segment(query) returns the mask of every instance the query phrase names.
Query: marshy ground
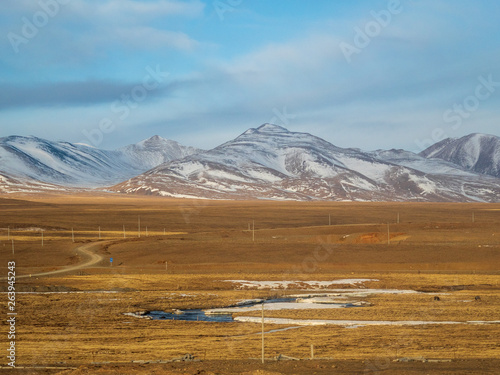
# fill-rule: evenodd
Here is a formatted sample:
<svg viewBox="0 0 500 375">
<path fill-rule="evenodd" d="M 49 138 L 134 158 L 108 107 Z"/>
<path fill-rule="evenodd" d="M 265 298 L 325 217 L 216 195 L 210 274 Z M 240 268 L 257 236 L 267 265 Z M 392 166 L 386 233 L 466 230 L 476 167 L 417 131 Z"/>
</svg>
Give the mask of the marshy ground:
<svg viewBox="0 0 500 375">
<path fill-rule="evenodd" d="M 500 320 L 500 204 L 268 202 L 196 201 L 144 197 L 82 196 L 9 197 L 0 199 L 0 261 L 7 276 L 7 262 L 16 261 L 17 323 L 17 364 L 19 373 L 108 374 L 160 373 L 185 374 L 286 374 L 379 373 L 388 374 L 447 373 L 496 373 L 500 364 L 500 324 L 464 324 L 471 321 L 491 322 Z M 270 298 L 305 293 L 325 293 L 334 288 L 414 290 L 412 294 L 371 294 L 362 298 L 370 306 L 355 308 L 265 311 L 265 317 L 302 320 L 405 321 L 457 322 L 462 324 L 396 325 L 361 325 L 350 328 L 338 325 L 308 326 L 284 330 L 295 325 L 265 324 L 265 349 L 266 364 L 261 365 L 261 324 L 240 322 L 221 323 L 139 319 L 122 313 L 151 310 L 200 309 L 224 307 L 245 299 Z M 287 286 L 251 287 L 226 280 L 269 281 L 295 281 Z M 333 281 L 342 279 L 371 279 L 362 283 L 311 287 L 306 281 Z M 191 353 L 199 362 L 161 363 Z M 282 354 L 302 361 L 277 362 L 273 359 Z M 260 311 L 233 314 L 260 317 Z M 6 337 L 8 325 L 3 319 L 2 336 Z M 312 344 L 315 359 L 310 361 Z"/>
</svg>

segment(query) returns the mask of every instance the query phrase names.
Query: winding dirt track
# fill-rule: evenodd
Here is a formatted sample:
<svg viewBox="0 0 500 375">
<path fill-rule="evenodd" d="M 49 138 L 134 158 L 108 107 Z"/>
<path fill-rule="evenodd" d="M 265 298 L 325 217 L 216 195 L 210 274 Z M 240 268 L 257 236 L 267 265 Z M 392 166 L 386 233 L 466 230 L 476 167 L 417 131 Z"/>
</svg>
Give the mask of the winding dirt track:
<svg viewBox="0 0 500 375">
<path fill-rule="evenodd" d="M 82 263 L 72 266 L 67 266 L 60 269 L 46 272 L 36 273 L 29 275 L 21 275 L 17 276 L 17 279 L 24 278 L 33 277 L 48 276 L 56 274 L 76 271 L 85 268 L 91 267 L 99 263 L 103 258 L 102 256 L 94 252 L 101 246 L 107 242 L 99 242 L 95 243 L 88 243 L 78 247 L 74 250 L 85 258 L 89 259 Z"/>
</svg>

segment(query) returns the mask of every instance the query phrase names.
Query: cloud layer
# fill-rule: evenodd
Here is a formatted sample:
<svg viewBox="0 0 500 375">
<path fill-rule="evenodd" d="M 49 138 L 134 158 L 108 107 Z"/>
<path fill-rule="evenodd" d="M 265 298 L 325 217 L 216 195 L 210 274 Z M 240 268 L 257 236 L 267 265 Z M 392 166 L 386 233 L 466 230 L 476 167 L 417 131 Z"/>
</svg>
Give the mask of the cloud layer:
<svg viewBox="0 0 500 375">
<path fill-rule="evenodd" d="M 386 148 L 402 144 L 416 152 L 420 141 L 447 136 L 458 136 L 474 132 L 494 133 L 498 127 L 500 88 L 494 85 L 490 96 L 466 113 L 460 126 L 452 126 L 444 114 L 451 109 L 466 104 L 482 77 L 492 77 L 493 82 L 500 82 L 500 52 L 496 47 L 500 34 L 496 16 L 500 10 L 499 3 L 489 0 L 477 4 L 462 0 L 451 3 L 444 1 L 362 1 L 349 5 L 320 0 L 311 5 L 298 1 L 288 1 L 287 8 L 259 0 L 237 3 L 226 1 L 222 13 L 209 1 L 49 0 L 39 2 L 10 0 L 0 4 L 0 32 L 3 36 L 0 55 L 1 76 L 0 119 L 6 132 L 16 129 L 20 133 L 34 130 L 26 124 L 34 113 L 42 110 L 58 119 L 52 132 L 76 139 L 82 131 L 92 129 L 101 117 L 108 116 L 113 103 L 141 83 L 147 66 L 160 66 L 169 76 L 140 102 L 104 141 L 109 148 L 158 134 L 206 149 L 259 124 L 273 120 L 293 130 L 315 133 L 340 146 L 360 145 L 365 148 Z M 47 22 L 15 52 L 7 35 L 14 33 L 22 37 L 26 21 L 41 24 L 40 12 L 47 12 Z M 89 124 L 79 122 L 65 131 L 64 116 L 70 109 Z M 53 17 L 42 5 L 54 4 Z M 353 47 L 348 57 L 342 46 Z"/>
</svg>

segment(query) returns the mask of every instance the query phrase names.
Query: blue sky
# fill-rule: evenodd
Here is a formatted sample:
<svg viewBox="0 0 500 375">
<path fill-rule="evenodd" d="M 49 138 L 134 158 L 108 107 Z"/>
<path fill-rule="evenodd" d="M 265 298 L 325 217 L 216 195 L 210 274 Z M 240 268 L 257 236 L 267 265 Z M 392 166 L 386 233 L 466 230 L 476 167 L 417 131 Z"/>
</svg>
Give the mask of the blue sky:
<svg viewBox="0 0 500 375">
<path fill-rule="evenodd" d="M 419 151 L 444 137 L 457 137 L 476 132 L 500 135 L 500 2 L 493 0 L 357 0 L 282 0 L 143 0 L 3 0 L 0 8 L 0 135 L 33 135 L 49 139 L 85 143 L 111 150 L 156 134 L 193 146 L 210 149 L 250 129 L 270 121 L 294 131 L 311 132 L 341 147 L 358 147 L 366 150 L 397 148 Z"/>
</svg>

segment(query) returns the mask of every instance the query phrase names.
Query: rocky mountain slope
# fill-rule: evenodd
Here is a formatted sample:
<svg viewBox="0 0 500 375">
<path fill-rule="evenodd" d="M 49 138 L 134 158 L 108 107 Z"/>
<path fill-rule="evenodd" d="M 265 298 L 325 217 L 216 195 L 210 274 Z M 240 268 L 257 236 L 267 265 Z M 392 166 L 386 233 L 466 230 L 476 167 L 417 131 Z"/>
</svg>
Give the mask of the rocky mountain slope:
<svg viewBox="0 0 500 375">
<path fill-rule="evenodd" d="M 404 151 L 392 151 L 364 152 L 360 150 L 339 148 L 324 140 L 307 133 L 291 132 L 277 125 L 265 124 L 256 129 L 249 129 L 238 137 L 211 150 L 194 154 L 187 157 L 162 164 L 138 176 L 114 186 L 110 190 L 125 193 L 148 194 L 177 197 L 192 197 L 214 199 L 267 199 L 375 201 L 386 200 L 396 201 L 499 201 L 500 188 L 498 179 L 469 172 L 459 166 L 439 160 L 429 159 Z"/>
<path fill-rule="evenodd" d="M 475 134 L 457 140 L 449 139 L 438 143 L 418 155 L 404 150 L 382 150 L 367 152 L 357 149 L 341 148 L 311 134 L 290 131 L 277 125 L 265 124 L 248 130 L 236 138 L 208 151 L 199 150 L 156 136 L 114 151 L 102 150 L 84 145 L 49 141 L 34 137 L 15 136 L 0 138 L 0 192 L 72 191 L 71 189 L 89 188 L 125 193 L 209 199 L 333 200 L 338 201 L 463 201 L 500 202 L 500 180 L 499 176 L 500 142 L 498 137 Z"/>
<path fill-rule="evenodd" d="M 448 138 L 432 146 L 420 153 L 420 155 L 426 158 L 436 158 L 444 160 L 460 166 L 467 170 L 500 178 L 500 137 L 492 135 L 480 134 L 471 134 L 458 139 Z"/>
<path fill-rule="evenodd" d="M 0 138 L 0 172 L 7 182 L 7 178 L 26 181 L 35 184 L 39 182 L 69 187 L 100 187 L 116 183 L 139 174 L 164 162 L 183 157 L 198 150 L 183 146 L 175 142 L 155 136 L 146 140 L 115 151 L 101 150 L 89 146 L 64 142 L 54 142 L 35 137 L 9 136 L 11 137 Z"/>
</svg>

